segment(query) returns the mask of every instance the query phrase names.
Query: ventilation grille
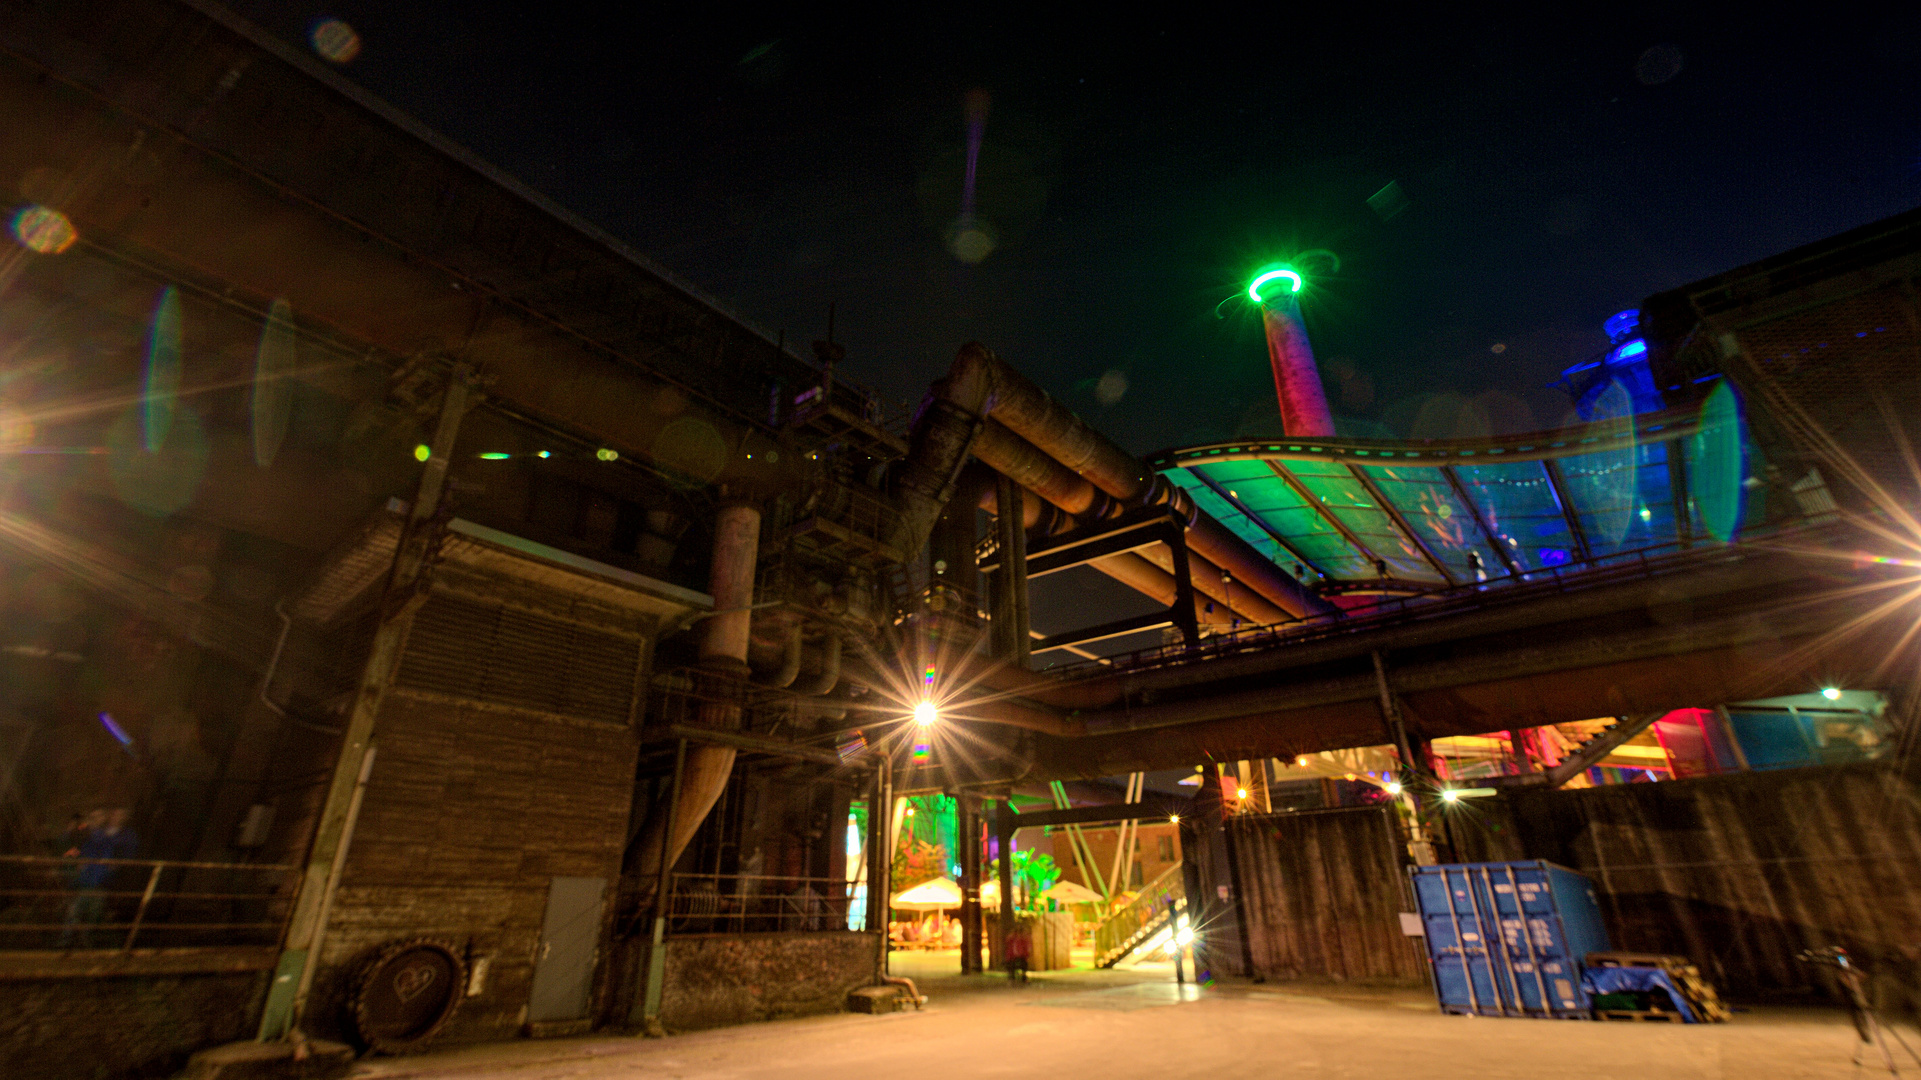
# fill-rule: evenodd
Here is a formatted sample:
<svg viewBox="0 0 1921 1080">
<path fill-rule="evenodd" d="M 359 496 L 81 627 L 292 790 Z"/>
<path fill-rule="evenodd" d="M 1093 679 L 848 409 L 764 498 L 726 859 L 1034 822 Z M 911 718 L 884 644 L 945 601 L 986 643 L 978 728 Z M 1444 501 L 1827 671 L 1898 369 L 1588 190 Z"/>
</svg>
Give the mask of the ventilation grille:
<svg viewBox="0 0 1921 1080">
<path fill-rule="evenodd" d="M 399 685 L 432 692 L 610 723 L 627 724 L 641 644 L 614 634 L 496 604 L 437 591 L 415 617 L 398 677 Z"/>
</svg>

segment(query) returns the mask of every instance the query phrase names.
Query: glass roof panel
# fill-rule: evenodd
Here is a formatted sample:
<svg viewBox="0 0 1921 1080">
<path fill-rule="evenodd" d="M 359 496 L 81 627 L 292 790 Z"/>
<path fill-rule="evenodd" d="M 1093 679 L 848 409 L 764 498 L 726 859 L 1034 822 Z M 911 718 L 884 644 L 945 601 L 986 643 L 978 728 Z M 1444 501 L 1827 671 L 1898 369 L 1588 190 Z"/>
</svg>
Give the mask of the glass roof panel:
<svg viewBox="0 0 1921 1080">
<path fill-rule="evenodd" d="M 1470 581 L 1485 573 L 1487 577 L 1503 576 L 1507 571 L 1503 562 L 1488 544 L 1483 530 L 1474 520 L 1473 511 L 1459 500 L 1440 469 L 1432 467 L 1398 465 L 1362 467 L 1431 551 L 1459 580 Z"/>
<path fill-rule="evenodd" d="M 1578 555 L 1543 465 L 1536 461 L 1456 465 L 1456 474 L 1500 542 L 1507 544 L 1510 555 L 1523 569 L 1536 569 L 1569 563 Z"/>
<path fill-rule="evenodd" d="M 1582 532 L 1592 554 L 1598 558 L 1622 550 L 1638 507 L 1635 447 L 1627 446 L 1596 453 L 1569 456 L 1560 461 L 1559 466 L 1564 484 L 1563 491 L 1581 522 Z"/>
<path fill-rule="evenodd" d="M 1314 508 L 1265 462 L 1212 462 L 1188 467 L 1203 472 L 1280 534 L 1288 538 L 1289 544 L 1314 566 L 1334 579 L 1375 576 L 1372 565 Z M 1231 481 L 1219 478 L 1226 466 L 1251 466 L 1257 467 L 1259 473 L 1249 476 L 1245 467 L 1233 471 L 1242 477 Z M 1284 565 L 1292 572 L 1292 557 Z"/>
</svg>

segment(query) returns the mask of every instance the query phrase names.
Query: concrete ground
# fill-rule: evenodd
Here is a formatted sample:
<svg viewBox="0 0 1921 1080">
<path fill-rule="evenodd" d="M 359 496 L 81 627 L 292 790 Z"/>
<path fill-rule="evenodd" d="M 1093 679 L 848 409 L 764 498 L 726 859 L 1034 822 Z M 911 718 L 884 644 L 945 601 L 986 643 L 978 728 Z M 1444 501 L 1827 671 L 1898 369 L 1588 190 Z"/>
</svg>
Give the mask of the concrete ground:
<svg viewBox="0 0 1921 1080">
<path fill-rule="evenodd" d="M 895 954 L 892 970 L 916 978 L 931 1000 L 923 1011 L 880 1016 L 841 1014 L 678 1035 L 661 1040 L 609 1037 L 505 1043 L 360 1063 L 352 1075 L 363 1078 L 445 1078 L 449 1080 L 694 1080 L 698 1078 L 990 1078 L 994 1080 L 1208 1076 L 1228 1080 L 1280 1077 L 1418 1080 L 1579 1077 L 1589 1080 L 1846 1077 L 1886 1072 L 1851 1065 L 1855 1036 L 1845 1013 L 1824 1009 L 1756 1008 L 1718 1026 L 1444 1017 L 1424 991 L 1234 984 L 1177 988 L 1165 963 L 1115 971 L 1078 970 L 1037 974 L 1027 985 L 1011 985 L 999 975 L 959 979 L 951 954 Z M 1921 1067 L 1902 1055 L 1903 1073 L 1921 1076 Z M 1921 1052 L 1921 1033 L 1902 1033 Z"/>
</svg>

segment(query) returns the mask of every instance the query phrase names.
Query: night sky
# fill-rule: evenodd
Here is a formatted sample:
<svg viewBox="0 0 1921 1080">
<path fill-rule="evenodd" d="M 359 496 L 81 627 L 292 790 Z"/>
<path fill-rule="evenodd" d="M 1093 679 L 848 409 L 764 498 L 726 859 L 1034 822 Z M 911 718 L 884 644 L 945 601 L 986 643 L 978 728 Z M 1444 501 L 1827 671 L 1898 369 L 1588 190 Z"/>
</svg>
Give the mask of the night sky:
<svg viewBox="0 0 1921 1080">
<path fill-rule="evenodd" d="M 1796 8 L 1791 22 L 1605 8 L 1576 22 L 1490 20 L 1454 11 L 1410 18 L 1400 5 L 1330 5 L 1324 22 L 1268 5 L 1258 18 L 1224 8 L 1169 8 L 1178 18 L 1134 20 L 1107 12 L 1058 23 L 949 5 L 918 5 L 882 17 L 655 6 L 625 12 L 520 3 L 511 12 L 474 4 L 234 0 L 234 10 L 305 48 L 311 27 L 328 16 L 351 24 L 364 47 L 341 73 L 632 244 L 790 342 L 820 337 L 832 301 L 850 372 L 898 411 L 945 370 L 959 342 L 978 337 L 1134 452 L 1278 429 L 1259 324 L 1233 296 L 1257 264 L 1314 248 L 1335 253 L 1304 304 L 1339 423 L 1350 434 L 1458 435 L 1554 427 L 1569 415 L 1556 372 L 1603 350 L 1602 319 L 1652 293 L 1908 209 L 1921 200 L 1921 15 L 1832 22 L 1829 8 Z M 995 248 L 973 265 L 955 256 L 970 91 L 986 107 L 975 200 Z"/>
</svg>

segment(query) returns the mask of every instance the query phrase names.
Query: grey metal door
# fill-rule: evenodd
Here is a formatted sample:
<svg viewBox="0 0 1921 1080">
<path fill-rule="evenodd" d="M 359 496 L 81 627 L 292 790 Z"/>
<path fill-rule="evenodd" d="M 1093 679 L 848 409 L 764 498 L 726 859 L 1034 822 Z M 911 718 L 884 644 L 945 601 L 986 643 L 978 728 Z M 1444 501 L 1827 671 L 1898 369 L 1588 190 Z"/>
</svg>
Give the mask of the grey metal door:
<svg viewBox="0 0 1921 1080">
<path fill-rule="evenodd" d="M 555 877 L 551 882 L 529 1004 L 529 1020 L 535 1022 L 581 1019 L 586 1013 L 596 957 L 606 879 L 601 877 Z"/>
</svg>

